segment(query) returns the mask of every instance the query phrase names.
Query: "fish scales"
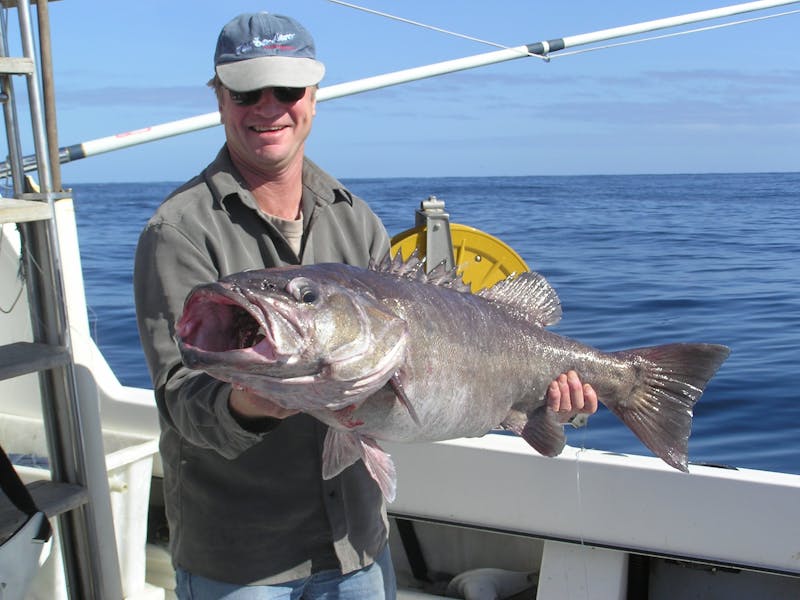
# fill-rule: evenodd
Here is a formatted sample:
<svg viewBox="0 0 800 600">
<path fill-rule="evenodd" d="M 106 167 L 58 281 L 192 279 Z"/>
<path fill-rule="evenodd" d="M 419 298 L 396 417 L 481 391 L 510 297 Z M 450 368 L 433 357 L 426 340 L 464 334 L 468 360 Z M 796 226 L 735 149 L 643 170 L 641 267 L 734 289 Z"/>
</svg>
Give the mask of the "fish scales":
<svg viewBox="0 0 800 600">
<path fill-rule="evenodd" d="M 329 426 L 323 457 L 323 477 L 332 477 L 362 459 L 388 499 L 395 497 L 396 476 L 390 458 L 381 449 L 377 441 L 415 442 L 479 436 L 498 426 L 518 433 L 538 452 L 551 457 L 560 453 L 565 443 L 563 428 L 545 400 L 548 384 L 561 373 L 573 369 L 597 390 L 599 399 L 631 428 L 646 446 L 675 468 L 686 471 L 693 405 L 730 350 L 717 344 L 679 343 L 607 353 L 545 329 L 559 320 L 562 312 L 556 293 L 541 275 L 527 272 L 472 295 L 456 273 L 439 267 L 425 274 L 423 262 L 413 256 L 407 261 L 389 258 L 368 270 L 341 264 L 325 264 L 242 272 L 196 288 L 188 297 L 176 331 L 184 362 L 281 404 L 311 414 Z"/>
</svg>

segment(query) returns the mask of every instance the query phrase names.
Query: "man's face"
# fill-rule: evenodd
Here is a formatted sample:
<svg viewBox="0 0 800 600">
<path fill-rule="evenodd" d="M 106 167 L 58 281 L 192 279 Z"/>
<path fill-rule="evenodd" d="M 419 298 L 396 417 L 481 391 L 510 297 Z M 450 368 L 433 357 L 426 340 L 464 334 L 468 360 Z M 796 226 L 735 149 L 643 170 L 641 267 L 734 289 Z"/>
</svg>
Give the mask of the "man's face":
<svg viewBox="0 0 800 600">
<path fill-rule="evenodd" d="M 238 94 L 223 87 L 219 96 L 219 107 L 230 153 L 235 164 L 245 177 L 272 178 L 292 167 L 299 167 L 302 162 L 304 143 L 311 130 L 316 105 L 315 88 L 308 87 L 303 96 L 295 101 L 278 91 L 279 100 L 274 92 L 276 88 L 264 88 L 259 95 L 255 93 Z M 237 99 L 246 103 L 236 103 Z"/>
</svg>

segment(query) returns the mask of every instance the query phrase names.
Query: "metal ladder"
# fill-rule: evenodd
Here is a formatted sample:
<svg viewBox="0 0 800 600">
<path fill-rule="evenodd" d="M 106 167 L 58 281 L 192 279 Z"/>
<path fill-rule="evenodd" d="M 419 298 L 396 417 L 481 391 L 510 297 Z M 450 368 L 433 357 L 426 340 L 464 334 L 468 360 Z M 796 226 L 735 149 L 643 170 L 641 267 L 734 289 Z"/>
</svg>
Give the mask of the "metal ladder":
<svg viewBox="0 0 800 600">
<path fill-rule="evenodd" d="M 33 36 L 30 0 L 1 0 L 4 7 L 16 6 L 19 19 L 19 35 L 23 57 L 9 57 L 6 22 L 0 28 L 0 83 L 14 192 L 14 198 L 0 198 L 0 223 L 16 223 L 22 240 L 22 266 L 30 309 L 32 341 L 21 341 L 0 347 L 0 380 L 38 372 L 44 424 L 50 460 L 51 481 L 32 483 L 28 487 L 37 503 L 51 518 L 57 515 L 66 578 L 70 599 L 114 600 L 123 598 L 97 401 L 80 398 L 72 354 L 55 217 L 55 203 L 70 195 L 61 191 L 52 82 L 47 1 L 40 0 L 37 6 L 40 54 L 37 59 Z M 16 76 L 26 78 L 30 118 L 39 178 L 39 189 L 24 175 L 17 110 L 12 79 Z M 13 520 L 6 507 L 0 506 L 0 535 Z"/>
</svg>

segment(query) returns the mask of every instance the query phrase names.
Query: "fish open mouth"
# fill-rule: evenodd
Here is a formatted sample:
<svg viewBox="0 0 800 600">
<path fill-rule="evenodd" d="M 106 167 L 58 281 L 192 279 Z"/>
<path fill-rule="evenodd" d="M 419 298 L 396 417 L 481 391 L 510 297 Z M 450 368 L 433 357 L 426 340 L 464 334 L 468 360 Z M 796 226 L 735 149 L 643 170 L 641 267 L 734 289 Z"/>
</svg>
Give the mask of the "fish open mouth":
<svg viewBox="0 0 800 600">
<path fill-rule="evenodd" d="M 247 354 L 256 354 L 261 358 L 271 361 L 277 359 L 269 319 L 259 307 L 251 303 L 244 297 L 219 286 L 197 289 L 188 299 L 181 317 L 176 326 L 176 334 L 183 353 L 194 355 L 197 362 L 206 362 L 199 357 L 208 354 L 216 354 L 243 351 Z M 231 360 L 231 355 L 225 360 Z"/>
</svg>

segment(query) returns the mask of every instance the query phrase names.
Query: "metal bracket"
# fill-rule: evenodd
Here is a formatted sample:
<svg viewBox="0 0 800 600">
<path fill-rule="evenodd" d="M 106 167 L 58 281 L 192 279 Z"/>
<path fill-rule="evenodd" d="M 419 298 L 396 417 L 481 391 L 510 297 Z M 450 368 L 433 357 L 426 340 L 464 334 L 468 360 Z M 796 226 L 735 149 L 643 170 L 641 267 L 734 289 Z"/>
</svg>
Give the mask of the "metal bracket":
<svg viewBox="0 0 800 600">
<path fill-rule="evenodd" d="M 421 202 L 420 207 L 416 212 L 415 223 L 417 227 L 424 226 L 426 230 L 426 268 L 428 272 L 443 262 L 447 269 L 452 269 L 455 264 L 452 241 L 450 231 L 449 214 L 444 211 L 445 203 L 432 195 L 428 199 Z"/>
</svg>

